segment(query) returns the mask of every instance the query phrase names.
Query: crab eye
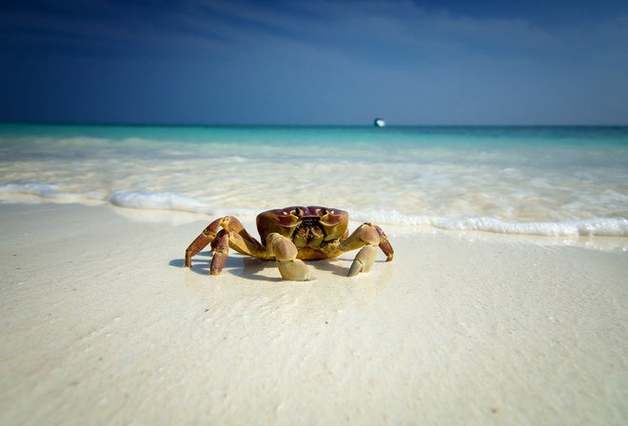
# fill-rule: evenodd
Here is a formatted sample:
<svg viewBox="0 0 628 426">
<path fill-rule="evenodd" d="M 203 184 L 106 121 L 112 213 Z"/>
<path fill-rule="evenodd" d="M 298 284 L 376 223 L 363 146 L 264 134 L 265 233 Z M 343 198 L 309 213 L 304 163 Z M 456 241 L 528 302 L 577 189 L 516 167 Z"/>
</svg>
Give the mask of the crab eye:
<svg viewBox="0 0 628 426">
<path fill-rule="evenodd" d="M 339 222 L 338 217 L 331 215 L 327 212 L 326 214 L 320 217 L 320 223 L 324 225 L 325 226 L 333 226 Z"/>
<path fill-rule="evenodd" d="M 284 211 L 277 214 L 273 217 L 273 221 L 283 226 L 288 227 L 293 227 L 299 222 L 299 218 L 291 212 Z"/>
</svg>

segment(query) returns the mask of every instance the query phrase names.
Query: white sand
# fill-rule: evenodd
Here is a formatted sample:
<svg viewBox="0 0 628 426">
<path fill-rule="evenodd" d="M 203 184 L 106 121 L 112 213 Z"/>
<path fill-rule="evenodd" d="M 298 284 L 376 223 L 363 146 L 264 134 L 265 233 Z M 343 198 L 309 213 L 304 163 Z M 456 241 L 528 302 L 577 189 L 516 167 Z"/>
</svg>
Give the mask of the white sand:
<svg viewBox="0 0 628 426">
<path fill-rule="evenodd" d="M 371 273 L 351 280 L 344 277 L 352 255 L 333 262 L 312 263 L 318 280 L 305 283 L 281 282 L 273 264 L 232 256 L 220 278 L 207 276 L 206 255 L 199 256 L 193 271 L 181 268 L 184 248 L 205 224 L 182 217 L 179 223 L 129 221 L 130 210 L 66 205 L 0 205 L 1 265 L 0 425 L 91 424 L 185 425 L 190 424 L 364 425 L 397 424 L 582 424 L 619 425 L 628 423 L 628 254 L 563 247 L 545 247 L 528 242 L 470 241 L 438 233 L 393 238 L 397 258 L 391 263 L 378 262 Z"/>
</svg>

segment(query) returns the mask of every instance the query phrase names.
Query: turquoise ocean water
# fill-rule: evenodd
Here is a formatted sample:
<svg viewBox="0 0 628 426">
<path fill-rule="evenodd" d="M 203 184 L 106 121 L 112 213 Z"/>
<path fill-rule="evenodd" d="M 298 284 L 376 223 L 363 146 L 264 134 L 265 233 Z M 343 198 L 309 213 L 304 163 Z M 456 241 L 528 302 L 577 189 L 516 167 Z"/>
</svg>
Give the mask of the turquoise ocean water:
<svg viewBox="0 0 628 426">
<path fill-rule="evenodd" d="M 251 218 L 260 210 L 298 204 L 318 204 L 347 209 L 356 220 L 367 220 L 411 230 L 426 228 L 583 238 L 607 236 L 628 238 L 628 127 L 388 127 L 381 129 L 369 127 L 321 127 L 91 126 L 2 124 L 0 128 L 0 200 L 7 202 L 74 202 L 90 204 L 108 203 L 127 208 L 192 211 L 210 216 L 229 213 Z"/>
</svg>

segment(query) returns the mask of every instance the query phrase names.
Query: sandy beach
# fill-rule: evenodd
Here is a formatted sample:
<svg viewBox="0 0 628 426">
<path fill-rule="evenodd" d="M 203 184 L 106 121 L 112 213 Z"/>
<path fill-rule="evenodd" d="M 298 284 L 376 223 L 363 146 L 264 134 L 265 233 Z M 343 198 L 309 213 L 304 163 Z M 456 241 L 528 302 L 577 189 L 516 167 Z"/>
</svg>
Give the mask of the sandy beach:
<svg viewBox="0 0 628 426">
<path fill-rule="evenodd" d="M 4 2 L 0 13 L 3 102 L 0 111 L 0 426 L 491 426 L 628 426 L 628 72 L 628 1 L 512 2 L 447 1 L 187 0 L 183 2 L 40 0 Z M 252 241 L 231 216 L 236 217 L 259 242 Z"/>
<path fill-rule="evenodd" d="M 53 204 L 1 204 L 1 298 L 3 322 L 0 350 L 0 423 L 4 425 L 85 424 L 187 425 L 192 424 L 274 424 L 278 425 L 385 424 L 577 424 L 622 425 L 628 421 L 628 253 L 543 245 L 532 241 L 465 239 L 442 232 L 392 236 L 396 260 L 386 264 L 381 253 L 371 273 L 346 279 L 352 253 L 334 261 L 310 262 L 317 280 L 303 283 L 281 282 L 275 265 L 232 255 L 221 277 L 208 277 L 207 251 L 196 257 L 192 271 L 182 267 L 184 249 L 208 220 L 197 215 L 169 213 L 139 216 L 132 209 Z"/>
</svg>

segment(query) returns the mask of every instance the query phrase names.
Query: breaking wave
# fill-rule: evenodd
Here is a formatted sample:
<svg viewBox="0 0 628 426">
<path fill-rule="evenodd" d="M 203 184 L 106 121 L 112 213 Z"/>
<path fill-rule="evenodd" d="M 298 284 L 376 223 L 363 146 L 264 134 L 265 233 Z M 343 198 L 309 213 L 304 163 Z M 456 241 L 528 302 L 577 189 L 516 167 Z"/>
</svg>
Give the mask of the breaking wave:
<svg viewBox="0 0 628 426">
<path fill-rule="evenodd" d="M 445 217 L 407 214 L 392 210 L 351 210 L 351 219 L 358 221 L 371 221 L 384 225 L 393 225 L 412 230 L 422 227 L 429 227 L 446 230 L 469 231 L 478 231 L 505 234 L 562 237 L 595 236 L 618 237 L 628 237 L 628 218 L 620 217 L 598 217 L 586 219 L 551 222 L 511 222 L 492 217 Z M 237 215 L 249 220 L 254 218 L 260 210 L 251 208 L 217 209 L 191 197 L 171 192 L 155 192 L 115 191 L 107 195 L 97 191 L 79 193 L 61 192 L 56 185 L 34 182 L 24 183 L 9 183 L 0 185 L 0 200 L 7 202 L 22 202 L 25 196 L 45 201 L 88 204 L 101 203 L 108 203 L 117 207 L 146 210 L 164 210 L 197 213 L 214 216 L 229 214 Z"/>
</svg>

